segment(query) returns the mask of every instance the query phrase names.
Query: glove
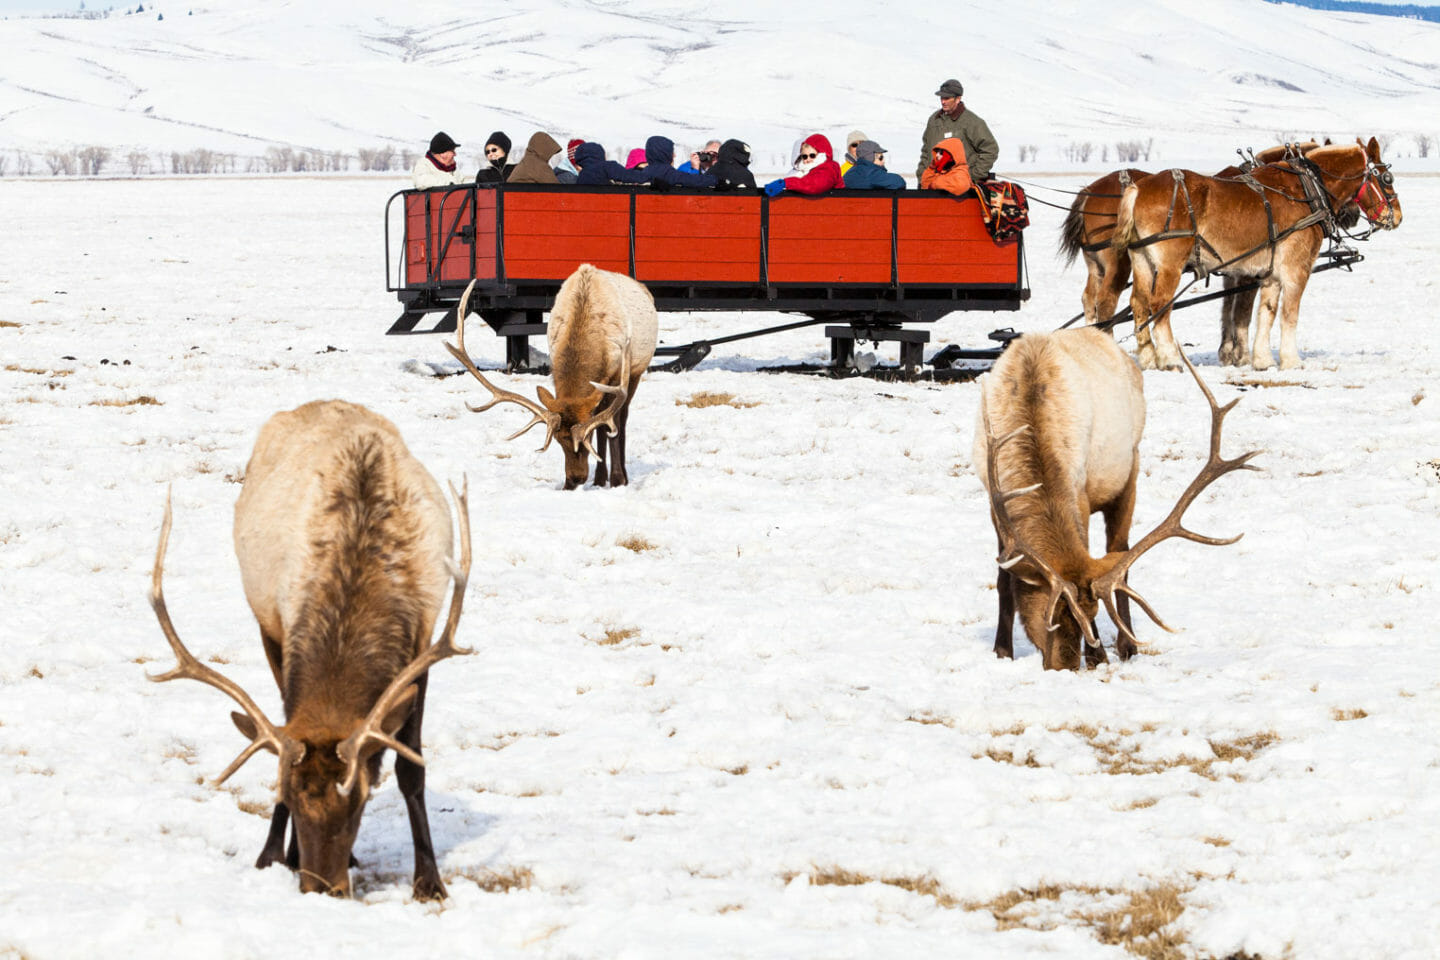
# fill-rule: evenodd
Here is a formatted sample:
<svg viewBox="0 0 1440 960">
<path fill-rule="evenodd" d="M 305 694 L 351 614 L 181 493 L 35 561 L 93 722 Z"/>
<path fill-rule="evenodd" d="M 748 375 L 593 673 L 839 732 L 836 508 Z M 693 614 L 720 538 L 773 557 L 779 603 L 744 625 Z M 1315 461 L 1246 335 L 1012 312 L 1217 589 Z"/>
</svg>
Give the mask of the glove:
<svg viewBox="0 0 1440 960">
<path fill-rule="evenodd" d="M 772 197 L 777 196 L 785 190 L 785 180 L 782 178 L 770 182 L 765 185 L 763 189 L 767 196 Z"/>
</svg>

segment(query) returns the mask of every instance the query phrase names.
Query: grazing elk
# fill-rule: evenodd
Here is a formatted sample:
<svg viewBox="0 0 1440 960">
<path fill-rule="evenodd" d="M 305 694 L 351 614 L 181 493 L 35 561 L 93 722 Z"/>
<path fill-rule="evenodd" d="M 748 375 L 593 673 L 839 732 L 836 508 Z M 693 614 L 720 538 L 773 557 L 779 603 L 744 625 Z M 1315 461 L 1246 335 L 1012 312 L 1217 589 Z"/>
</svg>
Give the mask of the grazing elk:
<svg viewBox="0 0 1440 960">
<path fill-rule="evenodd" d="M 547 333 L 555 392 L 537 386 L 538 403 L 516 393 L 497 388 L 475 367 L 464 347 L 465 318 L 473 282 L 467 288 L 458 308 L 458 345 L 444 345 L 492 395 L 491 401 L 470 410 L 479 413 L 506 401 L 517 404 L 532 412 L 532 420 L 506 439 L 514 439 L 541 422 L 547 427 L 543 451 L 558 434 L 565 464 L 565 490 L 573 489 L 586 483 L 590 453 L 598 459 L 593 482 L 598 486 L 628 484 L 625 459 L 626 430 L 629 408 L 638 384 L 655 351 L 658 323 L 653 297 L 641 283 L 627 276 L 582 264 L 561 286 L 551 310 Z"/>
<path fill-rule="evenodd" d="M 215 782 L 222 783 L 260 749 L 279 756 L 278 799 L 258 868 L 282 860 L 299 871 L 301 891 L 349 895 L 352 847 L 386 747 L 396 751 L 396 778 L 408 809 L 415 856 L 414 897 L 434 900 L 447 895 L 435 861 L 425 806 L 421 730 L 429 666 L 447 657 L 470 652 L 454 645 L 471 558 L 467 496 L 450 487 L 459 512 L 460 566 L 453 564 L 451 516 L 443 493 L 426 469 L 410 454 L 393 424 L 363 407 L 340 401 L 313 402 L 271 418 L 260 432 L 235 509 L 234 538 L 245 594 L 260 628 L 262 644 L 281 694 L 287 722 L 276 727 L 238 684 L 198 661 L 182 643 L 166 609 L 161 579 L 172 519 L 168 495 L 153 572 L 151 604 L 179 665 L 153 681 L 191 678 L 213 686 L 235 699 L 245 711 L 230 714 L 249 744 Z M 449 614 L 439 641 L 428 644 L 452 579 Z M 288 852 L 284 844 L 287 821 L 293 818 Z"/>
<path fill-rule="evenodd" d="M 1137 334 L 1137 357 L 1142 368 L 1181 369 L 1181 358 L 1170 327 L 1171 306 L 1183 271 L 1190 268 L 1202 275 L 1215 270 L 1235 279 L 1257 279 L 1261 282 L 1259 317 L 1250 364 L 1258 370 L 1274 366 L 1268 338 L 1277 309 L 1281 309 L 1280 364 L 1283 369 L 1301 365 L 1295 334 L 1300 300 L 1323 241 L 1327 222 L 1340 218 L 1353 203 L 1374 227 L 1393 230 L 1403 218 L 1388 167 L 1382 160 L 1376 139 L 1366 144 L 1321 146 L 1302 156 L 1255 168 L 1246 180 L 1214 178 L 1179 169 L 1151 176 L 1129 187 L 1122 198 L 1112 245 L 1129 250 L 1134 273 L 1131 303 Z"/>
<path fill-rule="evenodd" d="M 1082 647 L 1088 665 L 1107 660 L 1094 619 L 1102 602 L 1118 629 L 1116 652 L 1123 661 L 1136 652 L 1128 600 L 1132 597 L 1160 627 L 1170 630 L 1128 583 L 1128 570 L 1143 553 L 1170 536 L 1216 545 L 1235 542 L 1199 536 L 1180 525 L 1184 511 L 1211 482 L 1234 470 L 1246 468 L 1257 450 L 1227 461 L 1219 456 L 1222 420 L 1238 400 L 1221 407 L 1186 359 L 1211 408 L 1210 457 L 1167 517 L 1132 548 L 1128 540 L 1135 502 L 1139 444 L 1146 419 L 1141 372 L 1106 332 L 1089 327 L 1024 336 L 1012 343 L 983 382 L 973 446 L 974 464 L 989 495 L 991 516 L 999 544 L 997 657 L 1013 657 L 1012 628 L 1017 608 L 1027 636 L 1040 652 L 1045 669 L 1078 669 Z M 1099 511 L 1105 519 L 1106 553 L 1097 559 L 1089 553 L 1088 530 L 1091 513 Z"/>
</svg>

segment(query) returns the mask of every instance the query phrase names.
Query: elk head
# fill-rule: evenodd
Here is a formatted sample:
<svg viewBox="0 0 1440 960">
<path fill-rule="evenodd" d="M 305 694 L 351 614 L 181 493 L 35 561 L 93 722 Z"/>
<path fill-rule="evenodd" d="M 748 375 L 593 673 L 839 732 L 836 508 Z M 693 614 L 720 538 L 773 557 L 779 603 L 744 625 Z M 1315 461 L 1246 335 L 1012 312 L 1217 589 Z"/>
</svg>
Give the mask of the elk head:
<svg viewBox="0 0 1440 960">
<path fill-rule="evenodd" d="M 616 429 L 615 418 L 627 401 L 630 378 L 629 351 L 622 352 L 622 368 L 618 386 L 589 381 L 587 390 L 574 395 L 556 395 L 542 385 L 537 387 L 538 403 L 516 393 L 496 387 L 473 364 L 464 345 L 465 318 L 471 293 L 475 284 L 473 279 L 466 289 L 457 308 L 457 345 L 445 343 L 446 349 L 492 394 L 492 399 L 481 406 L 466 405 L 473 412 L 483 412 L 503 402 L 516 404 L 531 412 L 533 419 L 505 439 L 514 439 L 538 424 L 546 424 L 546 436 L 539 450 L 543 452 L 558 435 L 565 463 L 565 490 L 584 485 L 588 477 L 590 455 L 598 456 L 593 439 L 597 430 L 605 426 L 612 434 Z"/>
<path fill-rule="evenodd" d="M 454 655 L 473 652 L 454 645 L 471 559 L 467 496 L 451 486 L 461 520 L 461 566 L 449 568 L 454 585 L 447 621 L 439 640 L 410 661 L 388 684 L 365 716 L 321 715 L 325 707 L 292 717 L 284 725 L 276 726 L 239 684 L 200 662 L 181 641 L 168 613 L 162 589 L 163 566 L 172 524 L 172 511 L 168 494 L 152 576 L 150 600 L 160 626 L 179 663 L 167 673 L 146 676 L 157 683 L 187 677 L 215 687 L 233 698 L 244 711 L 230 714 L 236 727 L 250 742 L 213 783 L 218 787 L 260 750 L 275 754 L 278 759 L 277 798 L 290 809 L 298 843 L 301 892 L 326 892 L 344 897 L 350 895 L 349 863 L 362 815 L 378 773 L 382 755 L 387 746 L 422 767 L 423 757 L 396 739 L 418 693 L 416 683 L 434 663 Z"/>
<path fill-rule="evenodd" d="M 1188 531 L 1181 522 L 1185 511 L 1205 488 L 1223 475 L 1239 469 L 1257 469 L 1248 462 L 1260 453 L 1257 449 L 1228 460 L 1220 455 L 1223 419 L 1238 402 L 1238 398 L 1221 408 L 1182 350 L 1181 357 L 1206 398 L 1211 414 L 1210 448 L 1207 461 L 1162 522 L 1127 550 L 1110 552 L 1099 558 L 1088 555 L 1069 556 L 1044 543 L 1026 541 L 1011 511 L 1012 502 L 1038 493 L 1030 509 L 1047 509 L 1041 483 L 1010 491 L 1000 490 L 997 454 L 1007 444 L 1020 441 L 1031 428 L 1024 425 L 998 438 L 992 431 L 983 388 L 980 411 L 986 434 L 987 477 L 992 518 L 1001 548 L 997 563 L 1020 582 L 1017 606 L 1028 636 L 1040 650 L 1045 669 L 1078 669 L 1084 647 L 1101 648 L 1093 622 L 1102 604 L 1119 631 L 1121 645 L 1134 645 L 1136 637 L 1117 607 L 1118 595 L 1134 600 L 1161 629 L 1174 632 L 1127 582 L 1129 570 L 1144 553 L 1162 541 L 1174 537 L 1214 546 L 1236 543 L 1243 534 L 1223 540 Z"/>
</svg>

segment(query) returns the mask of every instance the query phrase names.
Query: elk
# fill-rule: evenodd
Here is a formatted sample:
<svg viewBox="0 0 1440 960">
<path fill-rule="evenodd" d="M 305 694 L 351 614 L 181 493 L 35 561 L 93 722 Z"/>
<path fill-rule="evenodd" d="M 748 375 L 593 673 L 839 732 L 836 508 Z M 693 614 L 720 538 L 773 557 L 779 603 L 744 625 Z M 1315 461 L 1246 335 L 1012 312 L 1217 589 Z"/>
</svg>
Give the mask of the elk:
<svg viewBox="0 0 1440 960">
<path fill-rule="evenodd" d="M 1129 543 L 1139 466 L 1138 449 L 1145 422 L 1143 380 L 1137 367 L 1104 331 L 1091 327 L 1024 336 L 1012 343 L 983 383 L 973 445 L 974 462 L 989 496 L 990 511 L 999 546 L 997 585 L 1000 612 L 993 652 L 1000 658 L 1013 658 L 1012 629 L 1017 608 L 1025 632 L 1041 654 L 1044 669 L 1077 669 L 1083 649 L 1088 666 L 1107 660 L 1094 619 L 1102 602 L 1117 628 L 1116 653 L 1126 661 L 1137 651 L 1128 602 L 1132 598 L 1161 629 L 1171 630 L 1128 583 L 1128 571 L 1143 554 L 1165 539 L 1176 537 L 1213 545 L 1231 544 L 1240 538 L 1218 539 L 1192 533 L 1181 524 L 1184 511 L 1207 486 L 1231 471 L 1247 468 L 1258 450 L 1227 460 L 1220 456 L 1222 421 L 1238 399 L 1221 408 L 1189 361 L 1184 360 L 1210 405 L 1211 429 L 1209 459 L 1165 519 L 1132 547 Z M 1105 554 L 1097 559 L 1089 553 L 1088 526 L 1094 511 L 1105 518 Z"/>
<path fill-rule="evenodd" d="M 220 785 L 261 749 L 278 755 L 278 799 L 257 868 L 281 861 L 300 873 L 300 890 L 349 896 L 352 847 L 386 747 L 396 751 L 396 779 L 408 809 L 415 856 L 413 892 L 417 900 L 446 897 L 435 859 L 425 805 L 421 729 L 429 667 L 447 657 L 472 652 L 454 645 L 471 559 L 467 494 L 451 488 L 459 516 L 460 564 L 453 564 L 451 514 L 439 485 L 407 449 L 394 424 L 361 406 L 325 400 L 274 415 L 261 430 L 234 510 L 234 540 L 245 594 L 260 629 L 262 645 L 282 697 L 286 723 L 276 726 L 239 684 L 200 662 L 184 645 L 167 611 L 162 588 L 163 567 L 173 518 L 168 496 L 152 576 L 150 602 L 179 665 L 151 680 L 195 679 L 225 692 L 242 707 L 231 719 L 249 743 L 214 783 Z M 452 580 L 449 614 L 438 642 L 428 643 Z M 292 819 L 288 851 L 284 844 L 287 821 Z"/>
<path fill-rule="evenodd" d="M 658 322 L 652 295 L 642 284 L 627 276 L 582 264 L 561 286 L 551 310 L 547 333 L 555 392 L 537 386 L 538 403 L 519 394 L 495 387 L 473 364 L 464 345 L 465 318 L 474 281 L 468 286 L 458 306 L 457 345 L 445 344 L 448 351 L 491 393 L 493 399 L 479 407 L 467 405 L 472 412 L 482 412 L 503 402 L 515 403 L 532 412 L 532 420 L 505 439 L 514 439 L 541 422 L 547 427 L 542 452 L 558 434 L 564 458 L 566 491 L 585 484 L 591 453 L 597 458 L 594 485 L 625 486 L 628 482 L 625 460 L 626 428 L 629 409 L 637 385 L 655 352 Z"/>
</svg>

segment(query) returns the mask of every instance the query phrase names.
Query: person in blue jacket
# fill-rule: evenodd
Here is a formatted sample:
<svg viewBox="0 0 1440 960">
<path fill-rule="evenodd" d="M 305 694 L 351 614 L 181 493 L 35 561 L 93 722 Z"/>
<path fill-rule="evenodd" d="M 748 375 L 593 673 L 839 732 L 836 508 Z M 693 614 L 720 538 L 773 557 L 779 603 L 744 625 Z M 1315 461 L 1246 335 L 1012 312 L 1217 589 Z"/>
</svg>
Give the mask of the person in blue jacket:
<svg viewBox="0 0 1440 960">
<path fill-rule="evenodd" d="M 876 142 L 869 139 L 860 142 L 855 151 L 856 161 L 844 176 L 845 186 L 851 189 L 887 189 L 902 190 L 906 188 L 906 183 L 900 175 L 889 172 L 885 167 L 885 150 Z"/>
<path fill-rule="evenodd" d="M 623 178 L 615 177 L 616 181 L 628 183 L 647 183 L 656 188 L 663 189 L 670 187 L 703 188 L 713 188 L 716 183 L 715 177 L 702 173 L 682 173 L 673 167 L 674 153 L 673 140 L 659 135 L 647 138 L 645 150 L 646 162 L 645 167 L 624 171 Z"/>
<path fill-rule="evenodd" d="M 584 142 L 575 148 L 574 164 L 579 170 L 576 185 L 608 185 L 624 177 L 629 171 L 620 163 L 606 159 L 603 145 L 592 142 Z"/>
</svg>

